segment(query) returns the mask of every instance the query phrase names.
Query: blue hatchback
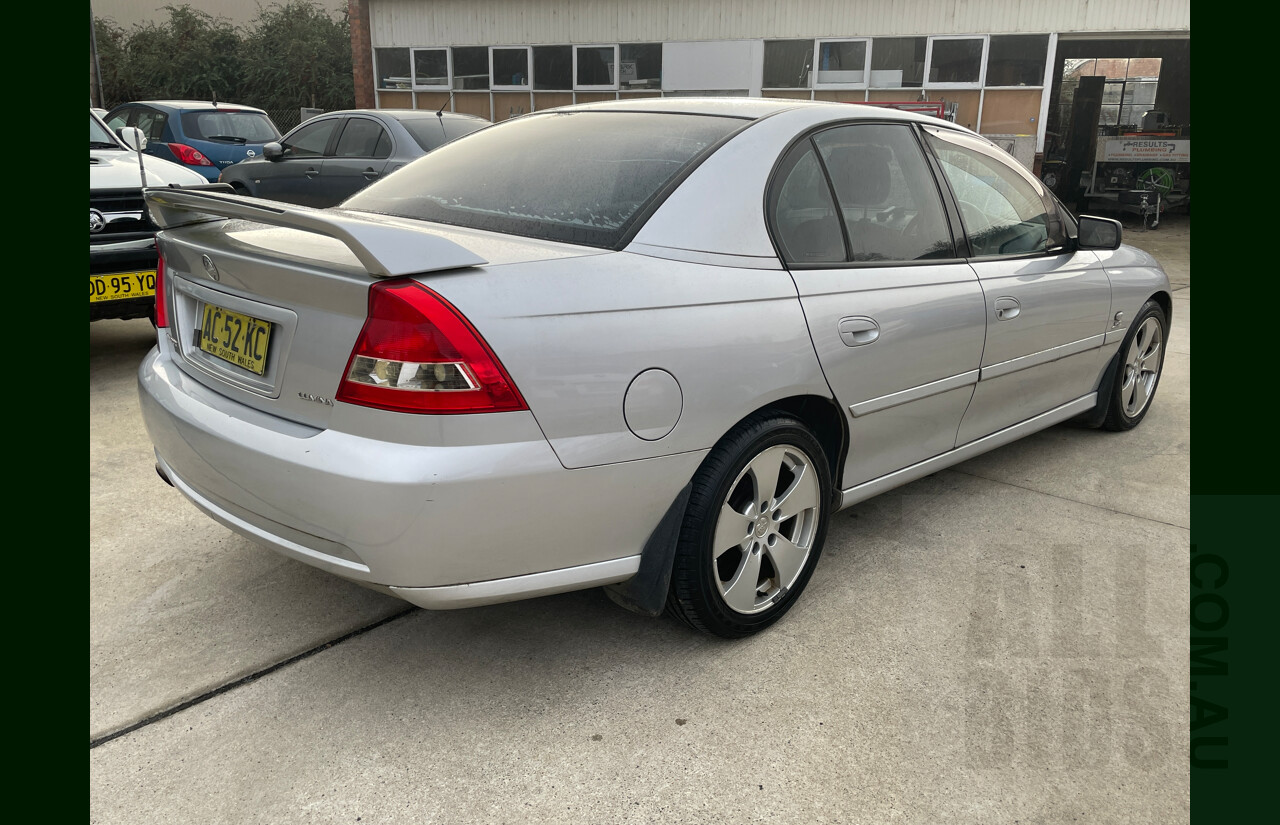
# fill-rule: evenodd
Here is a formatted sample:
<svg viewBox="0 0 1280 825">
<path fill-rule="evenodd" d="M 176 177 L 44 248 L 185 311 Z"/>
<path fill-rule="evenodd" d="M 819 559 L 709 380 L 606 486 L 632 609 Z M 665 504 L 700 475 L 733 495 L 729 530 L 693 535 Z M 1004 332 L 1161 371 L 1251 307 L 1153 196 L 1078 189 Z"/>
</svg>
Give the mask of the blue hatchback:
<svg viewBox="0 0 1280 825">
<path fill-rule="evenodd" d="M 264 143 L 280 140 L 281 133 L 264 110 L 235 104 L 185 100 L 131 102 L 119 105 L 110 111 L 104 120 L 113 131 L 127 126 L 141 128 L 148 140 L 146 153 L 181 164 L 201 174 L 210 181 L 216 181 L 223 169 L 247 158 L 261 156 Z"/>
</svg>

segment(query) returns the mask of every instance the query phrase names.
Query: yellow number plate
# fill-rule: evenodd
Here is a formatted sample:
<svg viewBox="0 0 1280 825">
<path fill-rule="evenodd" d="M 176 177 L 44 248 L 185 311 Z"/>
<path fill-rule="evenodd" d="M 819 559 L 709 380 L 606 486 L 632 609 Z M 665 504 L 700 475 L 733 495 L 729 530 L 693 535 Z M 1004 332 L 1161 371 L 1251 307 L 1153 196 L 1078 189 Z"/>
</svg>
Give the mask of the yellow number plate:
<svg viewBox="0 0 1280 825">
<path fill-rule="evenodd" d="M 204 304 L 199 348 L 216 357 L 261 376 L 265 370 L 271 326 L 269 322 L 231 311 L 212 304 Z"/>
<path fill-rule="evenodd" d="M 141 271 L 118 273 L 106 275 L 90 275 L 90 303 L 155 296 L 156 270 Z"/>
</svg>

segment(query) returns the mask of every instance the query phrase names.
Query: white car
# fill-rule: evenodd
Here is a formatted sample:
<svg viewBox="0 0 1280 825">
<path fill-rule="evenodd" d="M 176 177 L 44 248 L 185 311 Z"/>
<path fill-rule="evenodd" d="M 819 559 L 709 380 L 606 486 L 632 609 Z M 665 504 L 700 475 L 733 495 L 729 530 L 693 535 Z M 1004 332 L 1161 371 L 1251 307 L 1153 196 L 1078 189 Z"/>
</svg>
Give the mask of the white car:
<svg viewBox="0 0 1280 825">
<path fill-rule="evenodd" d="M 154 240 L 156 229 L 147 218 L 141 190 L 143 186 L 188 186 L 208 183 L 202 176 L 178 164 L 148 156 L 140 169 L 138 153 L 108 128 L 92 108 L 90 115 L 90 319 L 150 317 L 154 311 L 155 275 L 157 258 Z M 127 132 L 145 148 L 145 139 L 136 128 Z"/>
</svg>

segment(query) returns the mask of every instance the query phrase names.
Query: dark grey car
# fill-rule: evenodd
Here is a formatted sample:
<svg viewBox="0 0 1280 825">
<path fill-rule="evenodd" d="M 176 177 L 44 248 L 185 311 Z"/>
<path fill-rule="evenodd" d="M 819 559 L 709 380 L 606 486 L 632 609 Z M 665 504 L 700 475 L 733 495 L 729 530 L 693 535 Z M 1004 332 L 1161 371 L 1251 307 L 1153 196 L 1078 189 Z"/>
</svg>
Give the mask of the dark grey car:
<svg viewBox="0 0 1280 825">
<path fill-rule="evenodd" d="M 490 125 L 488 120 L 470 115 L 424 110 L 343 110 L 318 116 L 298 125 L 278 142 L 265 145 L 263 157 L 247 159 L 224 170 L 218 181 L 232 185 L 238 193 L 314 207 L 334 206 L 371 183 L 447 142 Z"/>
</svg>

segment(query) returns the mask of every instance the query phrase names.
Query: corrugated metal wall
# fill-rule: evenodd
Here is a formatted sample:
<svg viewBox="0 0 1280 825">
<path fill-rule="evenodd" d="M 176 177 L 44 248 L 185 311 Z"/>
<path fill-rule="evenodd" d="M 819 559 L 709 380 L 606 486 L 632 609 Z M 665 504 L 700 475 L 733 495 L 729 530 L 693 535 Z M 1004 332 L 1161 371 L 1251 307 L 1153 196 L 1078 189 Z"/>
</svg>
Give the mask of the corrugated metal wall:
<svg viewBox="0 0 1280 825">
<path fill-rule="evenodd" d="M 1048 32 L 1190 32 L 1190 0 L 896 0 L 602 0 L 369 0 L 373 46 L 542 44 L 686 41 L 766 38 Z"/>
</svg>

